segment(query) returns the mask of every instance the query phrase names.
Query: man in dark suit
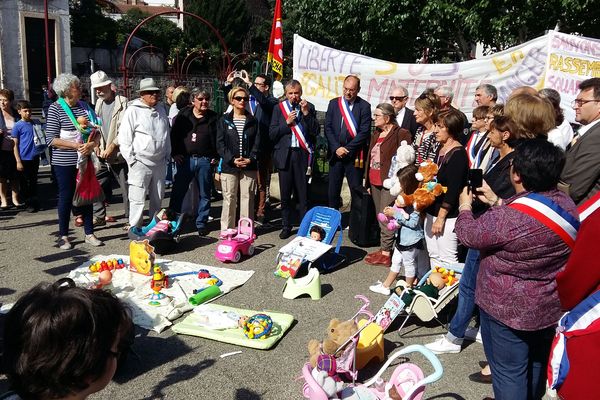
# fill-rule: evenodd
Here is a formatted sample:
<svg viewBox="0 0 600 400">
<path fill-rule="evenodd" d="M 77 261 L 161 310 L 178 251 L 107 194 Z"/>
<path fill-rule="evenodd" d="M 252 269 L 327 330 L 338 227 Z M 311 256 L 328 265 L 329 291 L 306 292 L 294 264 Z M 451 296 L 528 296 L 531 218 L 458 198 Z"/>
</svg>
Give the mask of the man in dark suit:
<svg viewBox="0 0 600 400">
<path fill-rule="evenodd" d="M 260 74 L 255 77 L 254 82 L 250 80 L 248 75 L 242 76 L 247 85 L 250 93 L 250 100 L 248 104 L 250 111 L 258 121 L 259 125 L 259 129 L 261 150 L 261 155 L 258 161 L 258 192 L 259 198 L 256 213 L 256 220 L 262 223 L 265 222 L 265 209 L 268 189 L 272 167 L 272 156 L 273 146 L 269 136 L 269 129 L 272 117 L 273 109 L 278 104 L 278 100 L 269 93 L 271 85 L 271 79 L 264 74 Z"/>
<path fill-rule="evenodd" d="M 408 92 L 406 88 L 402 86 L 396 86 L 391 93 L 389 99 L 397 114 L 397 122 L 400 127 L 407 130 L 412 134 L 413 142 L 418 125 L 414 116 L 414 111 L 406 106 L 408 99 Z"/>
<path fill-rule="evenodd" d="M 360 79 L 352 74 L 345 78 L 343 85 L 343 96 L 331 100 L 326 114 L 325 133 L 331 154 L 330 163 L 328 197 L 329 206 L 336 209 L 340 207 L 340 197 L 343 179 L 345 174 L 351 191 L 361 186 L 364 169 L 363 163 L 366 158 L 366 152 L 368 148 L 371 130 L 371 107 L 369 103 L 358 96 L 360 89 Z M 345 109 L 347 118 L 343 118 L 342 114 Z"/>
<path fill-rule="evenodd" d="M 278 170 L 282 213 L 282 230 L 279 237 L 286 240 L 291 234 L 291 224 L 290 217 L 291 209 L 290 198 L 293 190 L 299 204 L 301 217 L 307 210 L 307 188 L 312 160 L 312 147 L 319 132 L 319 127 L 314 106 L 305 100 L 301 99 L 303 89 L 299 81 L 291 80 L 285 86 L 285 93 L 286 99 L 274 107 L 269 133 L 270 138 L 274 146 L 273 163 Z"/>
<path fill-rule="evenodd" d="M 576 133 L 570 148 L 566 152 L 566 160 L 561 176 L 559 187 L 567 192 L 576 204 L 580 205 L 600 191 L 600 78 L 593 78 L 580 82 L 579 87 L 580 91 L 573 103 L 576 115 L 575 120 L 583 125 Z"/>
</svg>

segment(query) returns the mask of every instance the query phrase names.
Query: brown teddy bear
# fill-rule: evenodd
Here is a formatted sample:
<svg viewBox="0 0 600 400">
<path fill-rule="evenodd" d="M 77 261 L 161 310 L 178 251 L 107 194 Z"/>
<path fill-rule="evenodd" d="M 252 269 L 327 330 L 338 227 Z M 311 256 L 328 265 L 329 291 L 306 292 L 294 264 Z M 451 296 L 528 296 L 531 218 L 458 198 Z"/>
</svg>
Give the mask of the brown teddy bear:
<svg viewBox="0 0 600 400">
<path fill-rule="evenodd" d="M 308 342 L 308 349 L 310 357 L 310 363 L 313 368 L 317 366 L 317 359 L 320 354 L 334 354 L 337 349 L 350 337 L 358 331 L 358 325 L 352 320 L 341 321 L 338 319 L 333 319 L 329 322 L 327 339 L 326 337 L 322 343 L 317 340 L 313 339 Z"/>
<path fill-rule="evenodd" d="M 400 194 L 397 198 L 395 204 L 398 207 L 404 207 L 411 204 L 413 205 L 416 211 L 421 212 L 434 203 L 436 197 L 447 191 L 447 188 L 438 183 L 434 180 L 438 171 L 438 166 L 431 161 L 426 161 L 420 164 L 418 171 L 415 176 L 421 183 L 419 188 L 411 195 Z"/>
</svg>

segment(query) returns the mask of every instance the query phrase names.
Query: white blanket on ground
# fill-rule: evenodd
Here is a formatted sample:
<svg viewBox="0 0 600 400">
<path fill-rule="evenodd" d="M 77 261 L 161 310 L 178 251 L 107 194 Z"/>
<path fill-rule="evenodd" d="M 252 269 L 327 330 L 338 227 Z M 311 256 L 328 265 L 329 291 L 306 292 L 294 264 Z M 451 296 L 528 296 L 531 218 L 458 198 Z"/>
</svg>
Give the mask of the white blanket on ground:
<svg viewBox="0 0 600 400">
<path fill-rule="evenodd" d="M 112 283 L 104 287 L 118 297 L 131 309 L 133 321 L 138 326 L 160 333 L 172 324 L 173 321 L 194 307 L 188 303 L 188 298 L 192 296 L 194 289 L 199 289 L 204 287 L 202 280 L 198 279 L 197 274 L 200 269 L 205 269 L 218 278 L 223 282 L 220 288 L 224 295 L 248 281 L 254 273 L 252 270 L 248 271 L 208 266 L 186 262 L 161 259 L 157 259 L 154 264 L 159 264 L 166 275 L 190 272 L 190 274 L 169 278 L 169 288 L 161 290 L 170 300 L 163 301 L 164 305 L 154 306 L 149 304 L 149 297 L 153 293 L 150 285 L 151 277 L 132 272 L 126 268 L 119 270 L 113 271 Z M 121 258 L 127 265 L 129 261 L 129 256 L 113 255 L 104 256 L 99 255 L 84 263 L 69 273 L 69 278 L 73 279 L 78 285 L 88 287 L 97 283 L 98 274 L 90 272 L 88 267 L 97 261 L 101 261 Z"/>
</svg>

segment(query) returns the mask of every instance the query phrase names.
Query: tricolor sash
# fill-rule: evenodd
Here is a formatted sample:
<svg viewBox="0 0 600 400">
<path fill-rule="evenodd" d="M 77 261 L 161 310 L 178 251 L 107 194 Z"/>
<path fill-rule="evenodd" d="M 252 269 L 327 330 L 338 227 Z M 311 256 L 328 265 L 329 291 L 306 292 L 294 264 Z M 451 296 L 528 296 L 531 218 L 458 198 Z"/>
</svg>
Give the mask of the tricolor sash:
<svg viewBox="0 0 600 400">
<path fill-rule="evenodd" d="M 600 207 L 600 191 L 593 196 L 585 202 L 578 207 L 579 216 L 581 223 L 590 215 Z"/>
<path fill-rule="evenodd" d="M 252 95 L 250 95 L 250 102 L 249 100 L 250 111 L 253 116 L 255 115 L 257 107 L 257 103 L 256 98 Z"/>
<path fill-rule="evenodd" d="M 572 337 L 586 335 L 600 332 L 600 291 L 596 291 L 580 303 L 570 311 L 564 314 L 559 321 L 555 336 L 551 347 L 549 360 L 547 370 L 547 375 L 549 387 L 553 389 L 558 389 L 563 383 L 569 371 L 570 365 L 566 349 L 567 340 Z"/>
<path fill-rule="evenodd" d="M 296 120 L 294 124 L 290 127 L 300 146 L 303 149 L 308 153 L 308 166 L 307 170 L 306 175 L 310 176 L 312 173 L 312 158 L 313 152 L 310 146 L 310 144 L 306 138 L 305 131 L 303 126 L 299 120 Z M 279 106 L 283 115 L 284 119 L 288 119 L 289 114 L 294 110 L 288 100 L 285 100 L 281 102 L 280 101 Z"/>
<path fill-rule="evenodd" d="M 580 224 L 579 220 L 574 217 L 553 201 L 541 194 L 531 193 L 523 197 L 517 199 L 510 204 L 509 207 L 516 209 L 534 218 L 560 236 L 571 249 L 574 245 L 575 241 Z"/>
<path fill-rule="evenodd" d="M 479 159 L 484 146 L 485 146 L 485 140 L 488 136 L 483 136 L 478 140 L 484 141 L 479 148 L 478 151 L 474 151 L 476 146 L 479 141 L 475 140 L 476 135 L 474 131 L 467 143 L 466 148 L 469 160 L 470 168 L 479 168 Z"/>
<path fill-rule="evenodd" d="M 340 110 L 344 124 L 348 132 L 352 138 L 355 138 L 358 132 L 357 128 L 357 124 L 354 116 L 351 110 L 348 101 L 342 96 L 338 98 L 338 106 Z M 355 161 L 355 167 L 360 168 L 364 168 L 364 157 L 362 149 L 358 151 Z"/>
</svg>

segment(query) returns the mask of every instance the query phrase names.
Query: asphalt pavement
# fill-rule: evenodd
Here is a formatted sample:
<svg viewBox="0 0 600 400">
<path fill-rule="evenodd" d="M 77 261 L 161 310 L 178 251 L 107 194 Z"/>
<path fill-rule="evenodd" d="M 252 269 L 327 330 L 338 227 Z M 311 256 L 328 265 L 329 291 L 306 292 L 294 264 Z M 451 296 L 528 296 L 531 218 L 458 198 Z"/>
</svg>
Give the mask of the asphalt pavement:
<svg viewBox="0 0 600 400">
<path fill-rule="evenodd" d="M 233 269 L 254 270 L 255 274 L 245 285 L 218 299 L 219 304 L 253 309 L 278 311 L 292 314 L 296 319 L 290 330 L 275 347 L 267 351 L 256 350 L 190 336 L 177 335 L 169 329 L 160 334 L 137 328 L 133 351 L 106 389 L 90 398 L 95 399 L 301 399 L 303 382 L 298 380 L 303 364 L 308 360 L 307 343 L 311 338 L 324 339 L 329 319 L 349 319 L 362 305 L 353 296 L 364 293 L 371 301 L 371 310 L 375 312 L 387 300 L 384 296 L 370 292 L 368 286 L 386 277 L 387 268 L 366 265 L 362 260 L 371 249 L 361 249 L 350 243 L 345 230 L 342 251 L 350 261 L 347 266 L 321 277 L 323 298 L 316 301 L 303 297 L 292 300 L 283 299 L 281 292 L 285 280 L 273 276 L 278 249 L 287 242 L 279 239 L 276 225 L 259 228 L 256 254 L 240 263 L 225 266 Z M 39 187 L 44 209 L 35 214 L 13 209 L 0 212 L 0 304 L 13 303 L 20 294 L 41 281 L 55 281 L 94 255 L 128 254 L 128 240 L 122 227 L 125 222 L 120 203 L 110 205 L 107 214 L 120 217 L 118 221 L 97 229 L 96 234 L 106 245 L 96 248 L 84 243 L 83 228 L 71 227 L 75 248 L 69 251 L 61 251 L 55 246 L 58 226 L 56 210 L 56 188 L 50 181 L 49 167 L 42 167 Z M 427 387 L 424 399 L 481 399 L 492 394 L 491 386 L 470 382 L 467 376 L 478 370 L 478 362 L 485 359 L 482 344 L 468 343 L 460 353 L 438 356 L 444 368 L 443 378 Z M 163 258 L 224 267 L 213 255 L 218 238 L 220 202 L 215 202 L 210 214 L 216 219 L 208 226 L 213 230 L 208 237 L 199 238 L 192 222 L 187 223 L 177 250 Z M 399 322 L 395 322 L 385 335 L 385 351 L 387 356 L 398 348 L 411 344 L 423 344 L 437 339 L 446 330 L 435 323 L 424 324 L 413 318 L 402 331 L 404 335 L 398 335 Z M 410 355 L 410 361 L 420 366 L 426 374 L 433 371 L 421 355 Z M 359 381 L 367 380 L 381 367 L 372 363 L 360 372 Z M 0 394 L 9 387 L 6 378 L 0 374 Z M 219 355 L 239 350 L 243 353 L 224 358 Z M 390 367 L 384 377 L 389 377 L 394 367 Z M 442 315 L 441 320 L 446 321 L 449 315 Z"/>
</svg>

